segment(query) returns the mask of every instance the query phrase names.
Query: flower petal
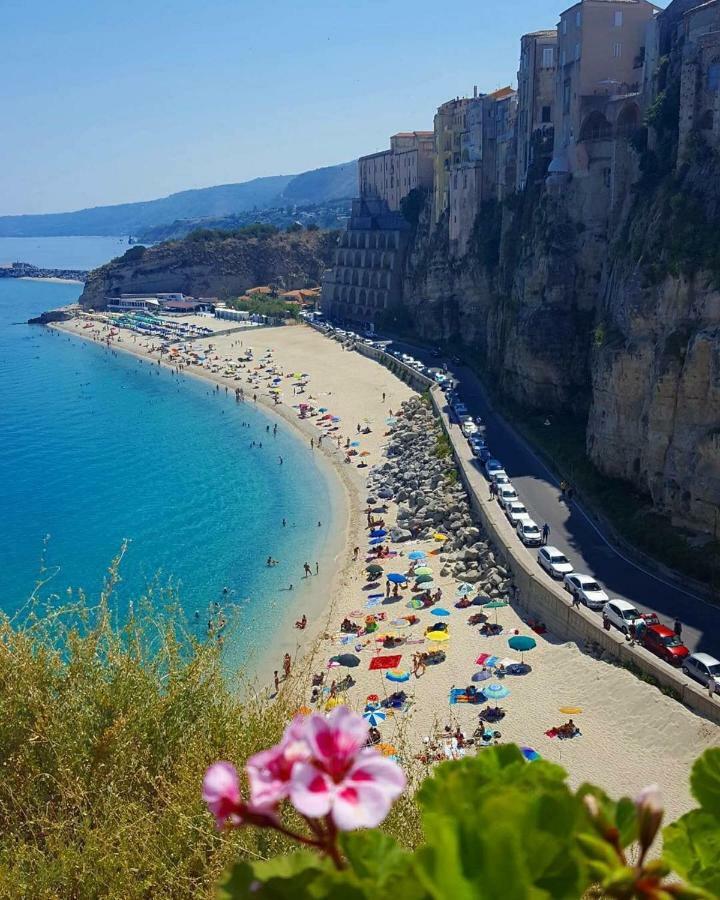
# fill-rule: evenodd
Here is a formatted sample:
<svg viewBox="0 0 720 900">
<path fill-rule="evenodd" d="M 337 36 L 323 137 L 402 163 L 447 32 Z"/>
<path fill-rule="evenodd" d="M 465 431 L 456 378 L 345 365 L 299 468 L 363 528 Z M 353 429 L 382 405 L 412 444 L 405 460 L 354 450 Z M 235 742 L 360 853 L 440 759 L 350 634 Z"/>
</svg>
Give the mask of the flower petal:
<svg viewBox="0 0 720 900">
<path fill-rule="evenodd" d="M 329 777 L 312 763 L 300 762 L 294 765 L 289 787 L 289 794 L 291 802 L 300 813 L 312 818 L 316 818 L 326 815 L 330 811 L 332 803 L 333 784 Z"/>
<path fill-rule="evenodd" d="M 333 800 L 332 818 L 337 827 L 342 830 L 350 830 L 367 827 L 376 827 L 385 819 L 394 801 L 402 792 L 406 785 L 406 779 L 402 770 L 394 761 L 380 755 L 375 750 L 367 749 L 359 754 L 356 762 L 341 784 L 337 786 Z"/>
</svg>

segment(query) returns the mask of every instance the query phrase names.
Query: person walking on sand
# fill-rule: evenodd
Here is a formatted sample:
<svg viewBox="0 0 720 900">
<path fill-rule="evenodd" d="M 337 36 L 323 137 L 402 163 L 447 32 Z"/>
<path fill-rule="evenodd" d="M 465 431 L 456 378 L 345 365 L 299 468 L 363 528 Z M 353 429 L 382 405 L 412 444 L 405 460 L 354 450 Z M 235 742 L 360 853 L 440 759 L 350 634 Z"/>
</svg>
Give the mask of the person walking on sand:
<svg viewBox="0 0 720 900">
<path fill-rule="evenodd" d="M 354 561 L 358 561 L 359 552 L 359 548 L 357 545 L 353 550 L 353 557 Z"/>
<path fill-rule="evenodd" d="M 390 596 L 391 588 L 391 583 L 388 579 L 386 582 L 386 588 L 385 595 L 387 599 Z"/>
<path fill-rule="evenodd" d="M 316 560 L 315 567 L 315 574 L 316 576 L 319 575 L 319 564 Z"/>
<path fill-rule="evenodd" d="M 304 564 L 304 577 L 306 578 L 311 575 L 311 570 L 309 565 L 307 561 Z"/>
<path fill-rule="evenodd" d="M 384 391 L 382 394 L 382 402 L 384 403 L 386 400 L 386 394 Z"/>
<path fill-rule="evenodd" d="M 283 663 L 283 667 L 285 678 L 288 678 L 291 670 L 291 659 L 290 654 L 286 652 L 284 656 Z"/>
<path fill-rule="evenodd" d="M 279 677 L 278 670 L 274 670 L 274 681 L 275 693 L 277 694 L 279 691 Z"/>
<path fill-rule="evenodd" d="M 310 443 L 311 449 L 314 450 L 314 440 L 311 436 Z"/>
<path fill-rule="evenodd" d="M 550 532 L 550 528 L 549 523 L 545 522 L 542 528 L 542 541 L 543 545 L 547 545 Z"/>
</svg>

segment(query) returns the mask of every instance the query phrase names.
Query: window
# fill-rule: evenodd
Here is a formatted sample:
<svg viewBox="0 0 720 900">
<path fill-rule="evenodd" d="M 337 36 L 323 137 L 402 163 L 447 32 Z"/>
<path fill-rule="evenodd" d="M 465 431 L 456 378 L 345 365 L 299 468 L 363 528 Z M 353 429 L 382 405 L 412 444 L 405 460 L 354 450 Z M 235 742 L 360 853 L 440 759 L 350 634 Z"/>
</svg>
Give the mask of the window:
<svg viewBox="0 0 720 900">
<path fill-rule="evenodd" d="M 711 91 L 716 92 L 720 90 L 720 63 L 713 63 L 708 68 L 708 90 Z"/>
<path fill-rule="evenodd" d="M 542 108 L 541 119 L 542 123 L 551 123 L 551 106 L 543 106 Z"/>
<path fill-rule="evenodd" d="M 581 11 L 577 10 L 575 16 L 575 22 L 576 28 L 580 28 L 582 23 L 582 15 Z"/>
<path fill-rule="evenodd" d="M 613 25 L 616 29 L 622 27 L 623 23 L 623 11 L 615 11 L 613 15 Z"/>
<path fill-rule="evenodd" d="M 620 58 L 622 51 L 622 44 L 619 42 L 615 42 L 613 45 L 613 58 Z"/>
<path fill-rule="evenodd" d="M 542 53 L 542 68 L 551 68 L 554 63 L 554 49 L 551 47 L 544 47 Z"/>
<path fill-rule="evenodd" d="M 561 52 L 561 66 L 564 66 L 566 63 L 566 52 L 564 48 Z"/>
<path fill-rule="evenodd" d="M 567 19 L 562 19 L 562 34 L 567 34 Z"/>
<path fill-rule="evenodd" d="M 576 43 L 575 48 L 575 60 L 580 60 L 581 56 L 581 45 L 580 43 Z"/>
<path fill-rule="evenodd" d="M 571 85 L 570 80 L 566 80 L 563 87 L 563 110 L 564 114 L 569 114 L 570 110 L 571 92 Z"/>
</svg>

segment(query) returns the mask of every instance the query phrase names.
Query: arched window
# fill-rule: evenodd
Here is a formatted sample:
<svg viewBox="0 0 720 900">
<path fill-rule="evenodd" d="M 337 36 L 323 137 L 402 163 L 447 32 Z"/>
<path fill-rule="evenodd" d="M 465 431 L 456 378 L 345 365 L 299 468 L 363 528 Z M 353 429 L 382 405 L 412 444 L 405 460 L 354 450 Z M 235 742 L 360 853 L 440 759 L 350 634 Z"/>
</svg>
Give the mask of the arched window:
<svg viewBox="0 0 720 900">
<path fill-rule="evenodd" d="M 612 127 L 604 115 L 598 111 L 592 111 L 582 123 L 580 134 L 580 141 L 605 140 L 612 137 Z"/>
</svg>

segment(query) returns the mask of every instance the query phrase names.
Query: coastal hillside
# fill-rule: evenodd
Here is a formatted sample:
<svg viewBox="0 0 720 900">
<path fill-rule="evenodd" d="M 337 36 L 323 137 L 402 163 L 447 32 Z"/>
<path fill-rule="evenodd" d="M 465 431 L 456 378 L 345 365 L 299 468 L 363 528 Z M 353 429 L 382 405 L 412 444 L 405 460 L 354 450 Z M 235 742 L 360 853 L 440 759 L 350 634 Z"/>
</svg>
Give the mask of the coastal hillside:
<svg viewBox="0 0 720 900">
<path fill-rule="evenodd" d="M 0 217 L 0 237 L 84 235 L 135 235 L 149 228 L 174 222 L 178 220 L 228 216 L 252 210 L 291 204 L 310 204 L 354 196 L 357 189 L 357 161 L 345 163 L 295 175 L 274 176 L 238 183 L 180 192 L 157 200 L 100 207 L 56 214 L 7 216 Z"/>
<path fill-rule="evenodd" d="M 115 296 L 121 293 L 180 292 L 193 296 L 211 296 L 225 299 L 237 296 L 255 285 L 275 284 L 282 289 L 291 290 L 318 286 L 323 271 L 329 264 L 337 237 L 336 233 L 308 230 L 256 236 L 242 233 L 198 232 L 182 240 L 169 241 L 147 249 L 139 245 L 89 274 L 80 302 L 86 308 L 104 308 L 106 296 Z"/>
</svg>

